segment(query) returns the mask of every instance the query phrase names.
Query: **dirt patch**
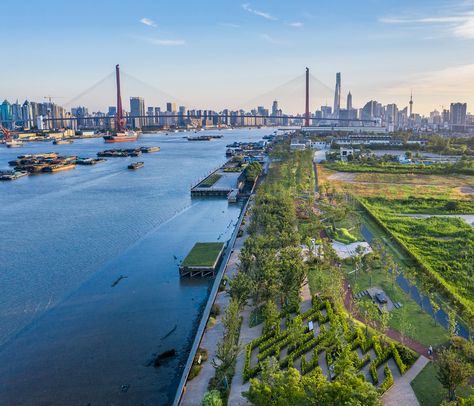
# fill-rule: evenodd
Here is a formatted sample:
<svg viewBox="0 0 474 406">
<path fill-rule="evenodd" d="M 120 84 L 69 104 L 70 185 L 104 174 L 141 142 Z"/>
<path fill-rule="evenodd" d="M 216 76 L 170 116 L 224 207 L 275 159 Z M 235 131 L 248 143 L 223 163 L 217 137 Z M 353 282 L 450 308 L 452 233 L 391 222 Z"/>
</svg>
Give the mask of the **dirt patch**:
<svg viewBox="0 0 474 406">
<path fill-rule="evenodd" d="M 348 182 L 353 182 L 356 178 L 357 173 L 341 172 L 335 172 L 333 173 L 326 178 L 329 180 L 336 180 Z"/>
</svg>

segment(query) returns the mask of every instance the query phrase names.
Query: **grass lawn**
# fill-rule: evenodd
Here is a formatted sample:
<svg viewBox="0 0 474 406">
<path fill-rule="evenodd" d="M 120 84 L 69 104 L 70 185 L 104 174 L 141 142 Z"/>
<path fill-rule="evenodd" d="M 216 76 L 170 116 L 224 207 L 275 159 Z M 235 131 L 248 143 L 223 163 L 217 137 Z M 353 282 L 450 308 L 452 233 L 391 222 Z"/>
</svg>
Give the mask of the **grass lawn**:
<svg viewBox="0 0 474 406">
<path fill-rule="evenodd" d="M 411 383 L 411 385 L 421 406 L 439 406 L 443 400 L 445 400 L 447 396 L 447 392 L 441 385 L 436 376 L 436 371 L 432 362 L 430 362 Z M 458 388 L 457 395 L 463 397 L 468 397 L 474 393 L 473 389 L 466 386 Z"/>
<path fill-rule="evenodd" d="M 392 288 L 392 284 L 380 270 L 372 273 L 372 286 L 370 283 L 370 277 L 368 273 L 359 274 L 356 281 L 355 275 L 352 273 L 348 279 L 350 284 L 358 290 L 355 293 L 373 286 L 381 287 L 393 302 L 400 302 L 407 313 L 411 324 L 413 327 L 413 331 L 408 336 L 426 346 L 430 345 L 435 346 L 446 343 L 450 337 L 446 330 L 434 322 L 433 318 L 423 311 L 419 305 L 413 300 L 396 284 Z M 391 311 L 391 318 L 389 324 L 394 330 L 400 331 L 400 325 L 401 317 L 403 313 L 403 309 L 395 309 Z"/>
<path fill-rule="evenodd" d="M 196 243 L 192 249 L 188 254 L 184 260 L 181 266 L 206 266 L 210 267 L 213 266 L 217 259 L 219 254 L 223 247 L 225 243 L 215 242 L 210 242 L 206 243 Z"/>
<path fill-rule="evenodd" d="M 404 199 L 414 196 L 428 198 L 427 197 L 449 199 L 465 199 L 469 200 L 471 196 L 463 191 L 470 187 L 474 187 L 474 180 L 472 176 L 462 175 L 440 175 L 408 174 L 374 173 L 357 173 L 341 172 L 329 169 L 323 165 L 318 165 L 318 184 L 329 182 L 331 188 L 333 187 L 338 191 L 346 191 L 358 196 L 367 197 L 380 197 Z"/>
<path fill-rule="evenodd" d="M 210 187 L 216 183 L 222 176 L 221 174 L 214 173 L 212 174 L 201 182 L 198 186 L 199 187 Z"/>
</svg>

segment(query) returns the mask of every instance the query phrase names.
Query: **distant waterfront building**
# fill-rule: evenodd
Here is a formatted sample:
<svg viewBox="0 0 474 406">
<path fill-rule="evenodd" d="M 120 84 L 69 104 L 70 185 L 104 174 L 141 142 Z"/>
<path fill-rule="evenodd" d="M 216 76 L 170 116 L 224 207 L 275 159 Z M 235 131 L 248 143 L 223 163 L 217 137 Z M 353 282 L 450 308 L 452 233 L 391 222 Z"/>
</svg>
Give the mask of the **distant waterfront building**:
<svg viewBox="0 0 474 406">
<path fill-rule="evenodd" d="M 322 118 L 330 118 L 332 114 L 332 108 L 329 106 L 321 106 L 321 112 Z"/>
<path fill-rule="evenodd" d="M 11 104 L 5 99 L 1 105 L 0 106 L 0 118 L 4 127 L 11 129 L 12 127 L 12 111 Z"/>
<path fill-rule="evenodd" d="M 389 132 L 391 132 L 396 131 L 394 130 L 398 128 L 398 109 L 397 105 L 393 103 L 394 104 L 388 104 L 385 109 L 385 122 L 387 126 Z"/>
<path fill-rule="evenodd" d="M 23 128 L 28 129 L 32 127 L 33 127 L 33 111 L 31 103 L 27 100 L 23 103 L 22 108 L 22 114 Z"/>
<path fill-rule="evenodd" d="M 144 99 L 140 97 L 131 97 L 130 100 L 130 115 L 135 117 L 133 120 L 132 126 L 135 128 L 141 128 L 145 126 L 146 120 L 144 117 L 136 117 L 139 116 L 145 116 L 145 106 Z"/>
<path fill-rule="evenodd" d="M 350 91 L 349 92 L 347 96 L 347 103 L 346 107 L 348 111 L 352 110 L 353 106 L 352 108 L 352 95 Z"/>
<path fill-rule="evenodd" d="M 450 126 L 451 130 L 456 131 L 464 131 L 466 125 L 467 103 L 451 103 L 450 108 Z"/>
<path fill-rule="evenodd" d="M 337 118 L 339 117 L 340 106 L 341 90 L 341 73 L 337 71 L 336 76 L 335 94 L 334 99 L 334 108 L 333 113 L 334 111 L 334 117 Z"/>
</svg>

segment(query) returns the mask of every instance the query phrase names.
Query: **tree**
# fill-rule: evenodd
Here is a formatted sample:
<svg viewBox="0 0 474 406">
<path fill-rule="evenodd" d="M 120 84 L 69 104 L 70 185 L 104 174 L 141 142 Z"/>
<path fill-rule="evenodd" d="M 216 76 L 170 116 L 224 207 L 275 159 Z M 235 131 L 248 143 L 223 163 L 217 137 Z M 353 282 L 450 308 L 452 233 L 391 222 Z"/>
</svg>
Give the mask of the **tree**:
<svg viewBox="0 0 474 406">
<path fill-rule="evenodd" d="M 457 335 L 458 331 L 458 327 L 457 322 L 456 313 L 454 309 L 451 309 L 448 313 L 448 331 L 451 339 Z"/>
<path fill-rule="evenodd" d="M 264 363 L 261 379 L 251 379 L 249 391 L 243 394 L 254 406 L 281 406 L 285 405 L 306 406 L 362 405 L 367 406 L 377 406 L 381 404 L 376 389 L 357 374 L 342 372 L 334 381 L 328 382 L 318 366 L 312 372 L 302 377 L 296 369 L 290 368 L 284 372 L 275 368 L 276 362 L 270 367 Z"/>
<path fill-rule="evenodd" d="M 252 281 L 247 273 L 242 271 L 238 271 L 230 281 L 230 286 L 229 291 L 231 298 L 237 302 L 241 311 L 246 304 L 251 292 L 251 285 Z"/>
<path fill-rule="evenodd" d="M 222 400 L 220 396 L 220 392 L 217 390 L 213 390 L 206 392 L 201 403 L 201 406 L 222 406 L 223 404 Z"/>
<path fill-rule="evenodd" d="M 472 371 L 468 364 L 460 357 L 456 350 L 452 349 L 443 349 L 438 352 L 438 356 L 435 362 L 436 371 L 437 371 L 436 375 L 441 384 L 448 392 L 448 398 L 450 401 L 454 401 L 456 396 L 456 390 L 458 386 L 466 382 L 471 375 Z"/>
<path fill-rule="evenodd" d="M 287 247 L 280 250 L 278 257 L 277 266 L 279 290 L 282 299 L 282 303 L 290 303 L 296 306 L 299 302 L 299 297 L 300 289 L 306 276 L 306 266 L 303 260 L 300 247 Z"/>
<path fill-rule="evenodd" d="M 414 327 L 409 318 L 409 316 L 405 308 L 402 308 L 402 313 L 401 311 L 400 318 L 399 331 L 401 335 L 401 340 L 402 344 L 405 344 L 407 338 L 413 336 L 414 331 Z"/>
<path fill-rule="evenodd" d="M 264 323 L 263 332 L 264 334 L 271 331 L 273 329 L 279 329 L 280 318 L 280 314 L 276 305 L 273 300 L 268 300 L 265 304 L 263 311 Z"/>
<path fill-rule="evenodd" d="M 433 293 L 432 292 L 429 296 L 431 307 L 433 311 L 433 317 L 435 326 L 437 323 L 436 315 L 440 309 L 440 306 L 436 300 L 436 299 Z"/>
<path fill-rule="evenodd" d="M 371 300 L 361 300 L 358 305 L 359 312 L 363 315 L 366 325 L 367 326 L 375 327 L 375 322 L 378 318 L 379 310 L 377 305 Z M 368 336 L 368 330 L 366 326 L 366 334 Z"/>
<path fill-rule="evenodd" d="M 385 306 L 384 306 L 381 311 L 379 318 L 380 329 L 382 333 L 386 333 L 389 327 L 389 323 L 392 316 L 392 314 L 387 310 Z"/>
</svg>

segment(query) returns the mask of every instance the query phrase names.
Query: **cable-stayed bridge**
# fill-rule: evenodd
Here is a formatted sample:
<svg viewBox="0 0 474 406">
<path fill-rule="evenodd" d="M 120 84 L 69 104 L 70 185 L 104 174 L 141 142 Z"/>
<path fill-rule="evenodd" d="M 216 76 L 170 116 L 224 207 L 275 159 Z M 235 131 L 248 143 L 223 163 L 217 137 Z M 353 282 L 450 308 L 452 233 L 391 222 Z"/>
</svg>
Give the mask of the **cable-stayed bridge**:
<svg viewBox="0 0 474 406">
<path fill-rule="evenodd" d="M 334 96 L 333 90 L 311 74 L 307 67 L 305 72 L 266 92 L 251 98 L 239 106 L 234 106 L 217 111 L 203 108 L 174 96 L 140 80 L 127 72 L 121 71 L 122 94 L 127 98 L 139 98 L 146 101 L 151 110 L 142 107 L 125 115 L 126 123 L 160 123 L 164 120 L 175 122 L 184 118 L 188 120 L 212 119 L 215 125 L 284 125 L 289 123 L 308 126 L 321 124 L 366 126 L 375 124 L 373 120 L 324 116 L 316 117 L 313 113 L 318 106 L 326 105 Z M 115 72 L 111 72 L 88 88 L 62 105 L 65 109 L 59 114 L 52 109 L 41 117 L 47 128 L 74 127 L 86 123 L 100 124 L 106 128 L 110 128 L 117 117 L 115 79 Z M 113 106 L 108 112 L 102 113 L 97 112 L 85 115 L 76 115 L 64 112 L 78 106 L 90 106 L 92 105 Z M 303 111 L 300 113 L 285 113 L 286 106 L 300 106 L 292 111 Z M 22 120 L 11 118 L 17 126 Z M 157 107 L 168 105 L 166 110 Z M 9 121 L 2 118 L 4 125 Z M 269 110 L 264 106 L 273 106 Z M 177 106 L 183 106 L 180 110 Z"/>
</svg>

